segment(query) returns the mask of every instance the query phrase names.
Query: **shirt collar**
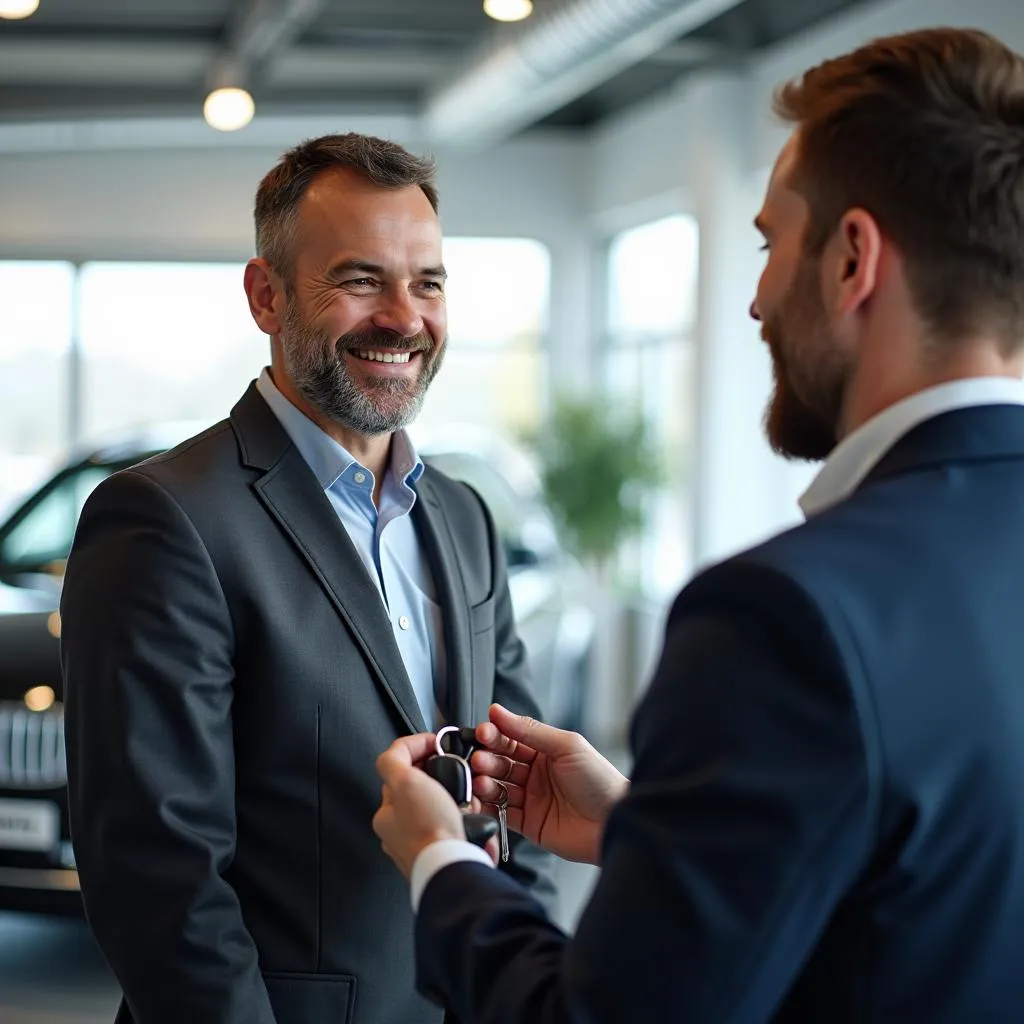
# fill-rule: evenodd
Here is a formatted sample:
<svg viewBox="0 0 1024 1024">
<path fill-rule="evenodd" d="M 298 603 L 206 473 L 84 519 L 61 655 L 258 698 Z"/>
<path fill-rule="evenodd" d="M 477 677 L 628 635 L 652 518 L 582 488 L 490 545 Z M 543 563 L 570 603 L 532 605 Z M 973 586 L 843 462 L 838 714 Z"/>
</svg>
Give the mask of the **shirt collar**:
<svg viewBox="0 0 1024 1024">
<path fill-rule="evenodd" d="M 798 500 L 805 517 L 813 516 L 849 497 L 884 455 L 902 437 L 921 422 L 946 412 L 969 407 L 996 404 L 1024 404 L 1024 382 L 1016 378 L 994 377 L 974 377 L 949 382 L 916 393 L 887 408 L 850 434 L 837 445 L 809 487 Z"/>
<path fill-rule="evenodd" d="M 264 368 L 257 381 L 256 387 L 314 474 L 321 487 L 326 491 L 357 461 L 342 445 L 332 438 L 287 399 L 274 384 L 268 368 Z M 425 468 L 405 430 L 394 433 L 392 440 L 390 467 L 396 481 L 412 486 L 419 478 Z"/>
</svg>

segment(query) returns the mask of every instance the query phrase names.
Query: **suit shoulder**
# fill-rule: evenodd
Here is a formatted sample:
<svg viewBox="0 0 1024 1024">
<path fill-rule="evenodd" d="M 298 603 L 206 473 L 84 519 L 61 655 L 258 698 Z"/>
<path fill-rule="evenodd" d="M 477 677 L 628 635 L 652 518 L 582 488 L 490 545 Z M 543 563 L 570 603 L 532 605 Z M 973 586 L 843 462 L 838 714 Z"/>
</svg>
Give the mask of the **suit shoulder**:
<svg viewBox="0 0 1024 1024">
<path fill-rule="evenodd" d="M 225 473 L 240 466 L 240 459 L 238 445 L 229 421 L 224 420 L 162 453 L 153 456 L 131 467 L 125 473 L 141 475 L 178 497 L 185 498 L 194 488 L 216 483 Z"/>
<path fill-rule="evenodd" d="M 694 602 L 749 610 L 756 607 L 759 615 L 791 628 L 796 614 L 806 629 L 812 622 L 830 632 L 836 627 L 841 608 L 852 593 L 877 586 L 878 577 L 873 562 L 878 556 L 879 546 L 861 518 L 846 515 L 838 510 L 836 515 L 828 513 L 784 531 L 699 573 L 680 595 L 682 605 L 692 606 Z"/>
<path fill-rule="evenodd" d="M 223 484 L 228 469 L 239 466 L 238 449 L 229 423 L 225 420 L 168 450 L 114 473 L 98 485 L 87 504 L 87 509 L 98 505 L 142 507 L 155 503 L 162 505 L 169 501 L 183 510 L 214 496 L 214 489 Z"/>
</svg>

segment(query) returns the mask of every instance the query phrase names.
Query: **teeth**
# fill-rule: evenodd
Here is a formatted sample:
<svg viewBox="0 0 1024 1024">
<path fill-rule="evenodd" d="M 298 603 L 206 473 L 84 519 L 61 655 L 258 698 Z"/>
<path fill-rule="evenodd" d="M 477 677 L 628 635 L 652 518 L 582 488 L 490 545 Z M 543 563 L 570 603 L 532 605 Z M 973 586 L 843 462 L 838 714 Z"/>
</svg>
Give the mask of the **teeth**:
<svg viewBox="0 0 1024 1024">
<path fill-rule="evenodd" d="M 356 355 L 365 360 L 387 363 L 405 363 L 409 362 L 411 356 L 411 352 L 397 353 L 382 352 L 373 350 L 371 351 L 357 351 Z"/>
</svg>

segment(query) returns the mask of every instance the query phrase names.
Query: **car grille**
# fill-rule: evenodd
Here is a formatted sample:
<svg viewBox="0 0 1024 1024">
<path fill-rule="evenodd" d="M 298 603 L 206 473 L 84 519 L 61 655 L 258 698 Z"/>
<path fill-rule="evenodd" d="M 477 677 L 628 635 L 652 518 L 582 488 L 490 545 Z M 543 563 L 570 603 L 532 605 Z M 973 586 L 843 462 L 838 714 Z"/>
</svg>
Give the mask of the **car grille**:
<svg viewBox="0 0 1024 1024">
<path fill-rule="evenodd" d="M 28 710 L 22 704 L 0 702 L 0 787 L 11 789 L 50 789 L 64 786 L 67 780 L 63 709 L 59 702 L 46 711 L 36 712 Z"/>
</svg>

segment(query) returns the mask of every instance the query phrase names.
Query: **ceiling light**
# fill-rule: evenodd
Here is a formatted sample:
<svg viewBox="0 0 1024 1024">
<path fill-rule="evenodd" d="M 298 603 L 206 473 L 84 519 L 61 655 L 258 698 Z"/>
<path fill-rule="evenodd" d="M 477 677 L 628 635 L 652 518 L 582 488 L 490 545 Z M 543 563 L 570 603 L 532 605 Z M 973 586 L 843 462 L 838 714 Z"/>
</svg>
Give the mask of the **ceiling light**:
<svg viewBox="0 0 1024 1024">
<path fill-rule="evenodd" d="M 26 18 L 33 14 L 38 8 L 39 4 L 39 0 L 0 0 L 0 18 L 13 20 Z"/>
<path fill-rule="evenodd" d="M 24 697 L 24 701 L 27 708 L 32 711 L 39 712 L 47 710 L 52 707 L 55 702 L 56 695 L 54 690 L 50 686 L 40 685 L 32 688 L 25 693 Z"/>
<path fill-rule="evenodd" d="M 506 22 L 513 22 L 525 19 L 533 12 L 533 0 L 484 0 L 483 6 L 485 13 L 495 20 Z"/>
<path fill-rule="evenodd" d="M 232 87 L 214 89 L 205 100 L 203 110 L 205 120 L 211 127 L 221 131 L 234 131 L 247 125 L 253 118 L 255 107 L 252 96 L 244 89 Z"/>
</svg>

